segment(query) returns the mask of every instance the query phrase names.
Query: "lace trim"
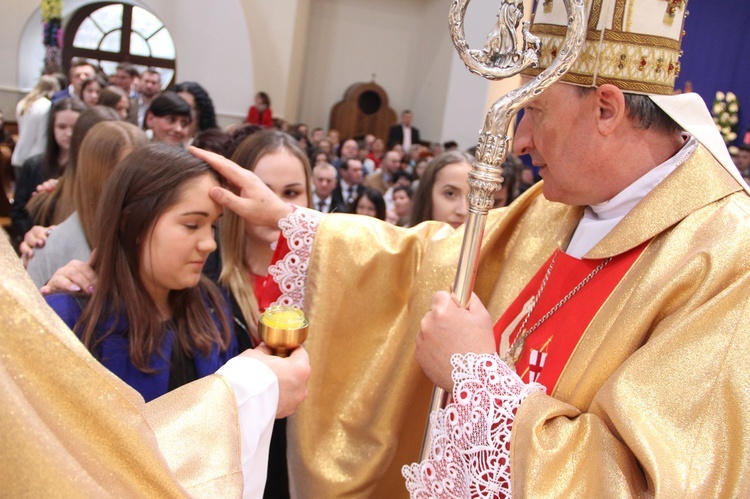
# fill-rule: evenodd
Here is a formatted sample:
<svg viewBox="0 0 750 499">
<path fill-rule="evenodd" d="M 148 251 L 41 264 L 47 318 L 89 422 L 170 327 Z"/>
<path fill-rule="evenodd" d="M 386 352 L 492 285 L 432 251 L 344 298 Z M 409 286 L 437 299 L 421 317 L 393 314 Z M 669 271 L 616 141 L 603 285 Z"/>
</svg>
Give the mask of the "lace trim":
<svg viewBox="0 0 750 499">
<path fill-rule="evenodd" d="M 430 416 L 432 425 L 430 454 L 428 460 L 401 468 L 407 487 L 412 498 L 440 498 L 511 497 L 510 443 L 512 426 L 517 408 L 529 394 L 538 391 L 545 392 L 544 387 L 536 383 L 527 385 L 495 354 L 470 354 L 464 355 L 454 354 L 451 359 L 453 367 L 453 402 Z"/>
<path fill-rule="evenodd" d="M 322 214 L 314 210 L 296 207 L 294 211 L 279 222 L 279 226 L 290 250 L 282 259 L 269 267 L 269 274 L 279 286 L 282 295 L 271 305 L 290 305 L 300 308 L 304 307 L 306 279 L 310 254 L 316 231 L 322 218 Z"/>
</svg>

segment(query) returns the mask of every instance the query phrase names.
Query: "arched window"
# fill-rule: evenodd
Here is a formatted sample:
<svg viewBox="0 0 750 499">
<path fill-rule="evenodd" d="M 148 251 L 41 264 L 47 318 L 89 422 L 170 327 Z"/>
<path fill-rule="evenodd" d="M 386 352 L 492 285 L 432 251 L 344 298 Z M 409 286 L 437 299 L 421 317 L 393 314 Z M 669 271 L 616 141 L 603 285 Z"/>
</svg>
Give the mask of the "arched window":
<svg viewBox="0 0 750 499">
<path fill-rule="evenodd" d="M 65 29 L 64 35 L 63 64 L 66 69 L 73 58 L 80 57 L 98 62 L 104 71 L 109 75 L 114 74 L 119 63 L 128 61 L 142 71 L 149 67 L 155 67 L 161 74 L 163 87 L 168 87 L 173 81 L 176 69 L 174 44 L 170 33 L 161 21 L 152 13 L 138 6 L 122 3 L 100 2 L 83 6 L 72 15 Z"/>
</svg>

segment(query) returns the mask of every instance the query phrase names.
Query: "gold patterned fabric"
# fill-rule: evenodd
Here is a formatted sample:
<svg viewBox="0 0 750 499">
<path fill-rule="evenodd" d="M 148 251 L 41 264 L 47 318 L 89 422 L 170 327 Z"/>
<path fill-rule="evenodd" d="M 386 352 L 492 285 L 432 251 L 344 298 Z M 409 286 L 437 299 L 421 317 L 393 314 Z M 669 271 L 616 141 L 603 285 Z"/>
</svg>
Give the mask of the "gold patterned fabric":
<svg viewBox="0 0 750 499">
<path fill-rule="evenodd" d="M 233 392 L 221 376 L 214 375 L 185 386 L 147 404 L 138 393 L 112 374 L 93 358 L 76 337 L 46 304 L 16 257 L 4 233 L 0 232 L 0 400 L 0 439 L 2 495 L 9 497 L 240 497 L 243 489 L 238 422 Z"/>
<path fill-rule="evenodd" d="M 750 351 L 750 217 L 750 196 L 701 146 L 688 161 L 667 178 L 585 257 L 602 258 L 622 253 L 650 239 L 654 239 L 593 319 L 560 377 L 552 396 L 534 394 L 522 404 L 514 423 L 511 456 L 514 494 L 520 497 L 610 497 L 657 494 L 666 496 L 741 497 L 750 490 L 750 371 L 745 360 Z M 327 216 L 317 233 L 310 262 L 306 299 L 311 326 L 307 347 L 313 368 L 307 400 L 289 423 L 289 458 L 291 486 L 295 497 L 407 497 L 399 467 L 418 460 L 432 387 L 414 360 L 414 338 L 434 290 L 448 289 L 454 277 L 462 233 L 432 222 L 407 230 L 344 215 Z M 507 208 L 490 212 L 475 290 L 496 321 L 554 249 L 566 245 L 583 211 L 544 200 L 538 184 Z"/>
</svg>

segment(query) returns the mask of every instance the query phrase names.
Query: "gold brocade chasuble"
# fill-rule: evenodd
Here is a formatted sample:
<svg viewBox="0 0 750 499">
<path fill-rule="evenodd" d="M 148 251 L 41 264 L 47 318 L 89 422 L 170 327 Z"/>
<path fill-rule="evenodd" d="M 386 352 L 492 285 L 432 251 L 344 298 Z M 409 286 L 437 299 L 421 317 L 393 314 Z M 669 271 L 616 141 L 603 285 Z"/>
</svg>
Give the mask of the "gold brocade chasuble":
<svg viewBox="0 0 750 499">
<path fill-rule="evenodd" d="M 599 259 L 615 256 L 651 241 L 593 317 L 561 374 L 551 396 L 534 393 L 518 408 L 511 446 L 513 492 L 517 497 L 618 497 L 636 495 L 745 497 L 750 489 L 750 373 L 746 360 L 750 350 L 750 198 L 702 146 L 694 154 L 645 198 L 584 258 Z M 463 234 L 439 223 L 425 223 L 406 231 L 362 217 L 331 215 L 324 220 L 315 238 L 307 281 L 306 306 L 311 325 L 307 345 L 312 367 L 308 399 L 290 420 L 288 454 L 292 492 L 296 497 L 407 497 L 400 467 L 418 460 L 432 386 L 414 360 L 414 339 L 433 292 L 451 287 Z M 496 322 L 554 250 L 565 247 L 583 211 L 545 200 L 538 185 L 505 209 L 493 210 L 488 219 L 475 290 Z"/>
<path fill-rule="evenodd" d="M 220 375 L 205 377 L 146 404 L 141 396 L 95 360 L 43 299 L 18 260 L 4 232 L 0 231 L 0 437 L 0 489 L 6 497 L 241 497 L 243 489 L 237 409 L 232 389 Z"/>
</svg>

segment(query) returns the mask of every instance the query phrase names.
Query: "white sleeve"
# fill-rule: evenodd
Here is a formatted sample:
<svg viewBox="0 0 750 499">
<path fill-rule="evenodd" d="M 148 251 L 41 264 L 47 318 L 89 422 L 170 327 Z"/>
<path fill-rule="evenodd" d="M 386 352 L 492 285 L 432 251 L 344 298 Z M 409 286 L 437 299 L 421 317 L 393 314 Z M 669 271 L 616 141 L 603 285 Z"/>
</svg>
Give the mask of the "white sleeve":
<svg viewBox="0 0 750 499">
<path fill-rule="evenodd" d="M 538 383 L 526 384 L 495 354 L 469 354 L 464 355 L 456 354 L 452 355 L 453 400 L 447 407 L 431 414 L 430 456 L 422 462 L 402 467 L 402 473 L 406 480 L 406 486 L 412 498 L 494 497 L 499 498 L 508 498 L 512 496 L 510 460 L 510 444 L 511 432 L 516 410 L 530 393 L 545 390 Z"/>
<path fill-rule="evenodd" d="M 278 222 L 281 233 L 286 241 L 290 251 L 283 258 L 269 267 L 269 274 L 279 286 L 282 295 L 271 305 L 289 305 L 304 309 L 306 279 L 311 251 L 317 229 L 322 220 L 324 215 L 318 211 L 300 207 L 295 207 L 294 211 Z"/>
<path fill-rule="evenodd" d="M 272 370 L 256 359 L 244 357 L 236 357 L 231 359 L 216 372 L 221 375 L 230 383 L 234 391 L 238 409 L 241 438 L 241 455 L 244 483 L 243 497 L 247 499 L 258 499 L 263 497 L 267 472 L 269 448 L 279 397 L 278 381 Z"/>
</svg>

